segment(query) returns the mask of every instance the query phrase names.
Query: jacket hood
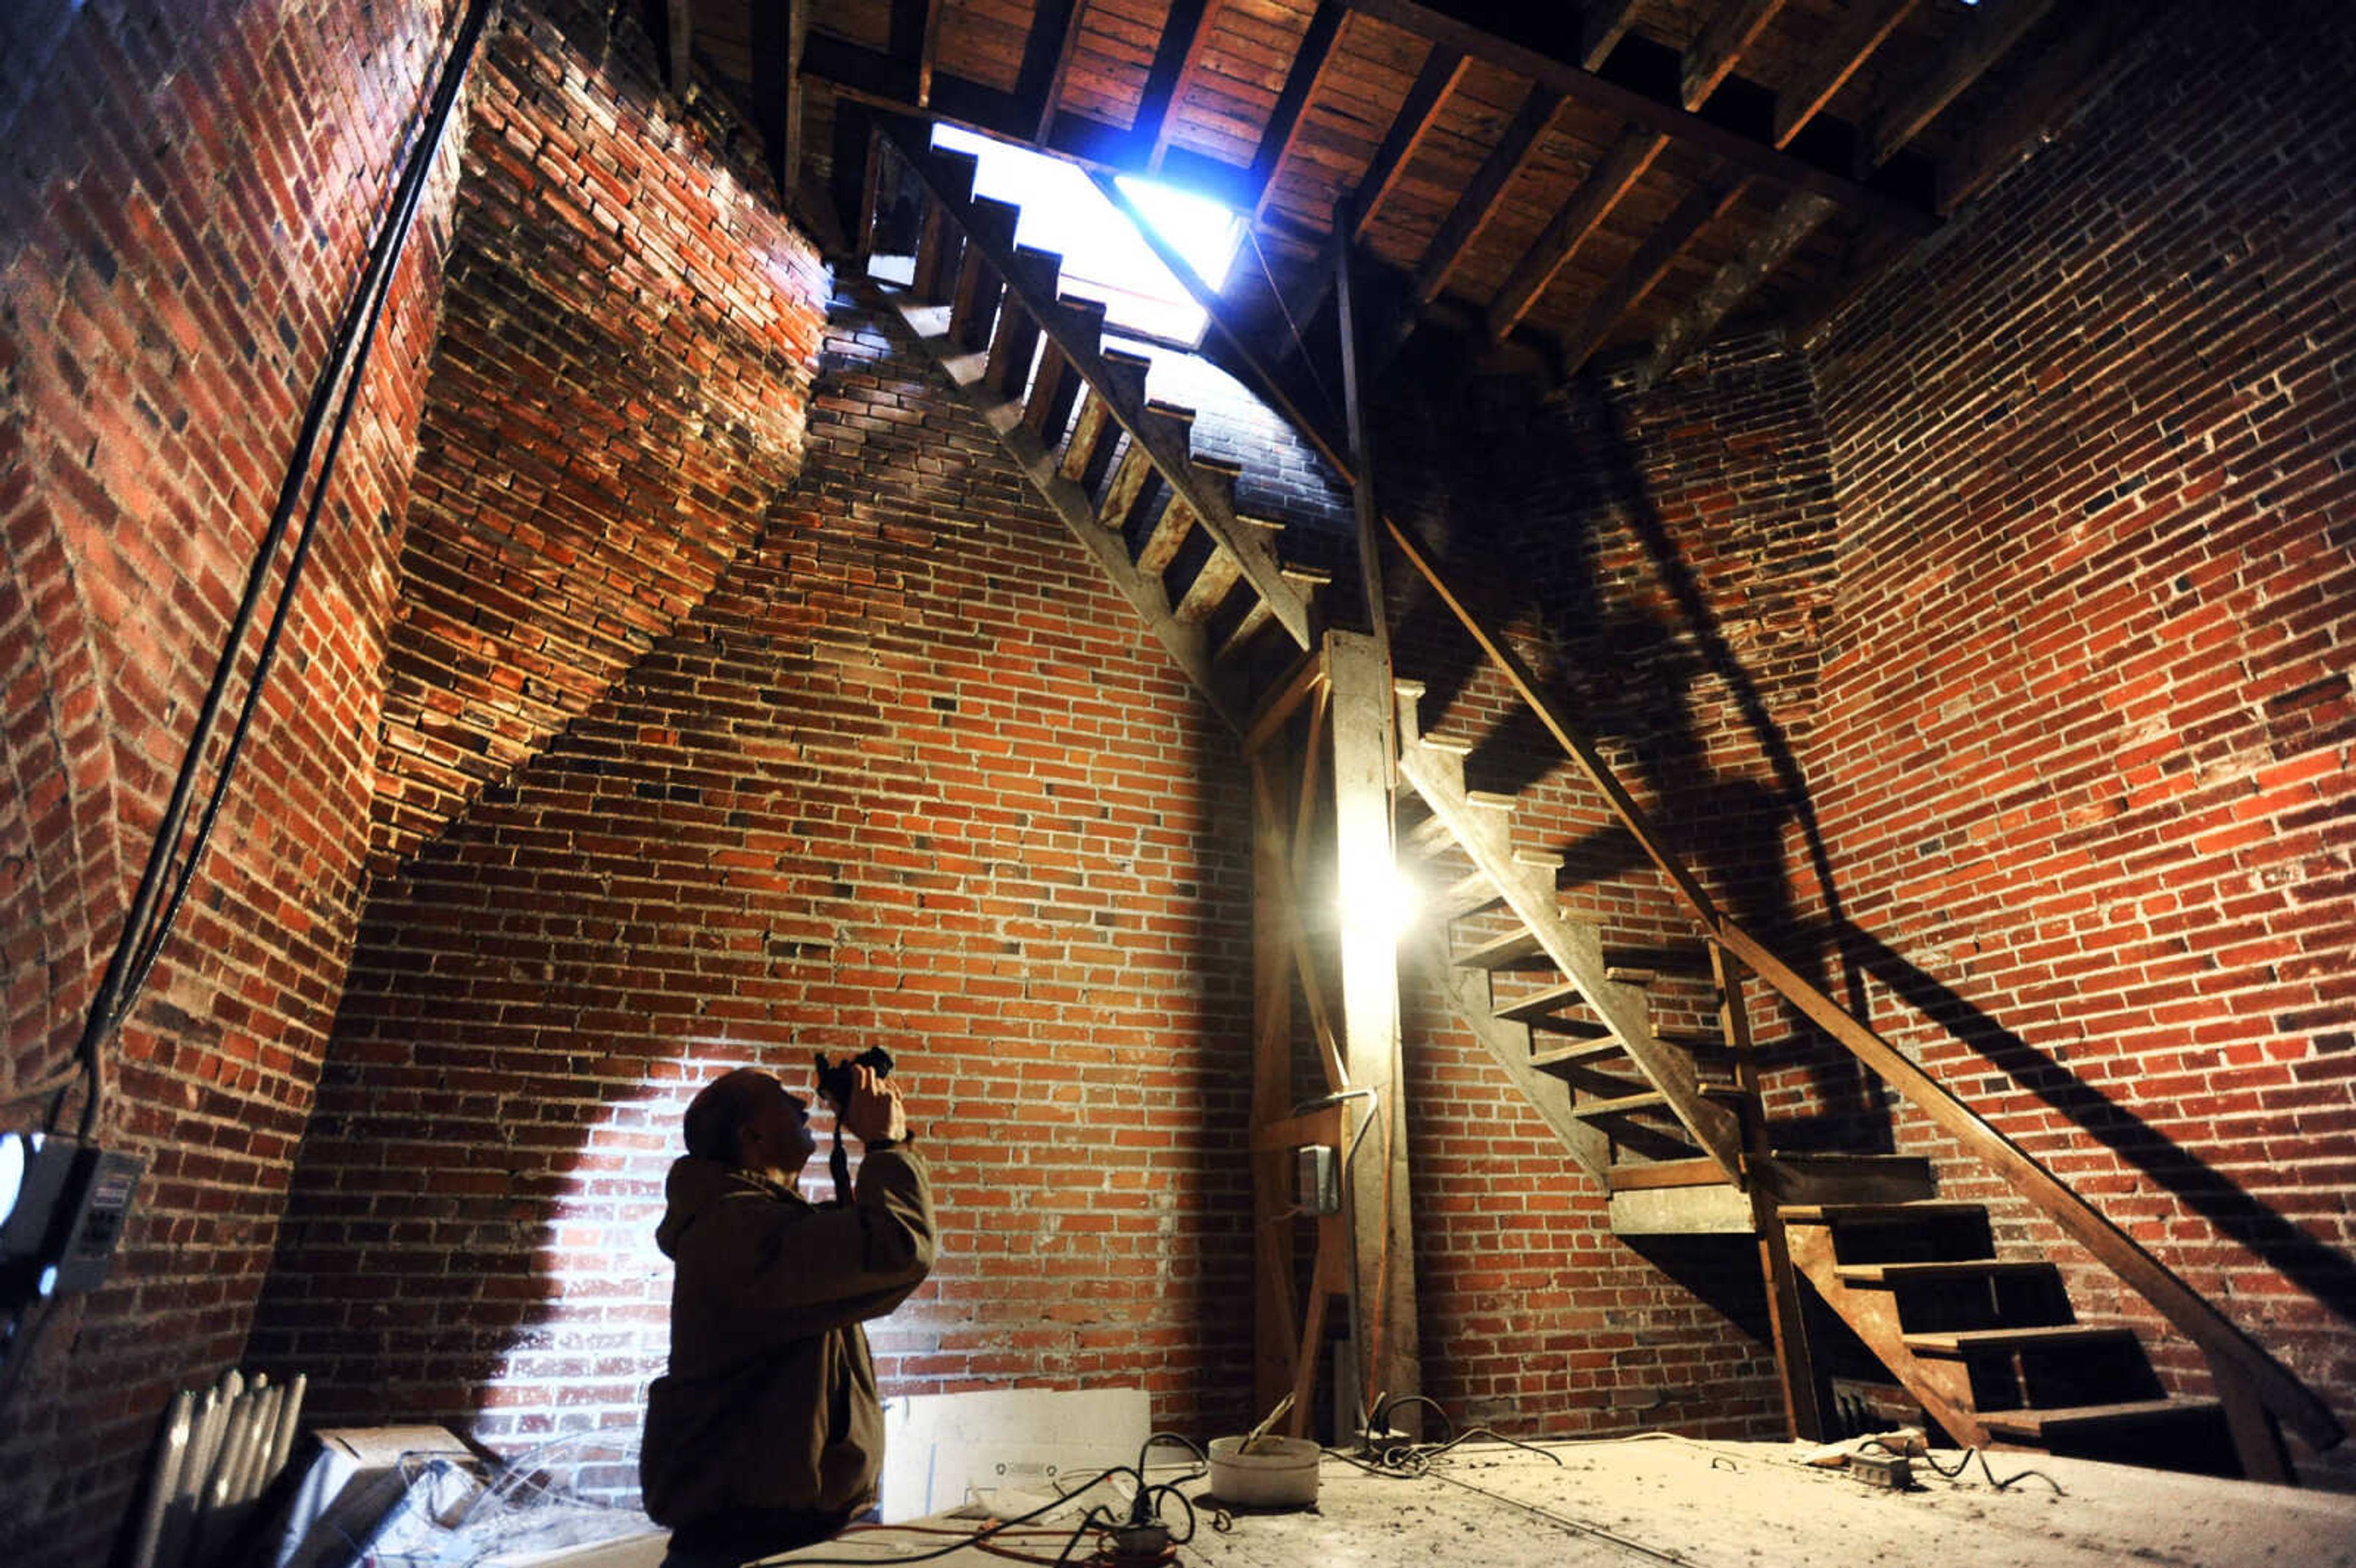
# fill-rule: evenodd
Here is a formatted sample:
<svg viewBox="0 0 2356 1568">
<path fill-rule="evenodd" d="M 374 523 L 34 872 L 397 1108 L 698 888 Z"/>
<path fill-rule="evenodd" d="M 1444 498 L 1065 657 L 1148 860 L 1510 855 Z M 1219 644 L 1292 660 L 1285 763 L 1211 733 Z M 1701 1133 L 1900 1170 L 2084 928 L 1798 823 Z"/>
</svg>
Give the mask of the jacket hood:
<svg viewBox="0 0 2356 1568">
<path fill-rule="evenodd" d="M 677 1158 L 667 1176 L 665 1190 L 667 1211 L 656 1232 L 657 1243 L 666 1256 L 677 1258 L 680 1243 L 689 1229 L 713 1209 L 728 1192 L 748 1187 L 766 1187 L 758 1179 L 718 1161 L 690 1157 Z"/>
</svg>

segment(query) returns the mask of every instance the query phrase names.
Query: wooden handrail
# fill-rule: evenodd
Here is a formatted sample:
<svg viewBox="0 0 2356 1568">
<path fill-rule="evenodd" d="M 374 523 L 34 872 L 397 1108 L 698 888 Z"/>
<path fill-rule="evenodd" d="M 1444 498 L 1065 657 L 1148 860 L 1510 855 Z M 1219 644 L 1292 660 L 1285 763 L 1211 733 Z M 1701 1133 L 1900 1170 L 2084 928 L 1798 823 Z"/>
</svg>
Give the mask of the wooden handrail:
<svg viewBox="0 0 2356 1568">
<path fill-rule="evenodd" d="M 1598 789 L 1708 936 L 1809 1018 L 2083 1245 L 2206 1354 L 2220 1378 L 2239 1377 L 2268 1412 L 2318 1449 L 2331 1447 L 2346 1435 L 2329 1407 L 2176 1274 L 1948 1089 L 1716 908 L 1707 892 L 1662 842 L 1643 809 L 1612 775 L 1607 761 L 1554 709 L 1516 655 L 1483 627 L 1413 538 L 1387 518 L 1388 535 L 1507 678 L 1542 724 Z"/>
</svg>

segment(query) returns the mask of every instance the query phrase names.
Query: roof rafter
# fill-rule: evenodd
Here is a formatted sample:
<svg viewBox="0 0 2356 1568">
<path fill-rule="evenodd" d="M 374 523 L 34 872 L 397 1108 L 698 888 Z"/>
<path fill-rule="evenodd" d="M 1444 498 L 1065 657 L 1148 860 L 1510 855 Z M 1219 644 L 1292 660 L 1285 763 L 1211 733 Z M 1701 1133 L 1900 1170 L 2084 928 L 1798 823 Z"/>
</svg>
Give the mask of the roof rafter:
<svg viewBox="0 0 2356 1568">
<path fill-rule="evenodd" d="M 1532 150 L 1564 102 L 1561 94 L 1543 86 L 1533 86 L 1507 130 L 1460 197 L 1421 258 L 1407 298 L 1380 339 L 1395 347 L 1409 335 L 1419 314 L 1439 295 L 1454 268 L 1491 219 L 1504 188 L 1525 165 Z"/>
<path fill-rule="evenodd" d="M 1860 0 L 1838 30 L 1819 50 L 1805 79 L 1778 93 L 1772 130 L 1772 144 L 1783 148 L 1812 120 L 1924 0 Z"/>
<path fill-rule="evenodd" d="M 1252 194 L 1248 207 L 1254 221 L 1263 214 L 1275 190 L 1277 175 L 1299 135 L 1301 116 L 1329 67 L 1348 9 L 1340 0 L 1321 0 L 1294 58 L 1246 178 Z"/>
<path fill-rule="evenodd" d="M 1650 292 L 1690 241 L 1734 204 L 1754 177 L 1737 171 L 1723 171 L 1696 186 L 1672 213 L 1654 229 L 1608 287 L 1591 300 L 1576 328 L 1560 342 L 1561 373 L 1566 379 L 1580 368 L 1601 343 L 1614 324 Z"/>
<path fill-rule="evenodd" d="M 1677 139 L 1713 157 L 1791 188 L 1810 190 L 1871 217 L 1921 233 L 1937 226 L 1928 208 L 1868 186 L 1814 159 L 1801 157 L 1686 108 L 1673 97 L 1663 97 L 1575 65 L 1450 14 L 1408 0 L 1346 0 L 1349 8 L 1432 41 L 1451 44 L 1469 56 L 1527 78 L 1665 137 Z M 1511 25 L 1523 14 L 1509 7 L 1497 25 Z M 1624 55 L 1641 40 L 1624 37 L 1618 52 Z"/>
<path fill-rule="evenodd" d="M 2054 0 L 1987 0 L 1976 13 L 1963 46 L 1947 55 L 1940 69 L 1928 75 L 1912 92 L 1877 114 L 1863 134 L 1858 149 L 1864 168 L 1879 168 L 1933 120 L 2049 11 Z"/>
<path fill-rule="evenodd" d="M 1483 330 L 1492 344 L 1504 342 L 1576 249 L 1594 231 L 1649 169 L 1667 144 L 1667 138 L 1655 131 L 1631 126 L 1595 165 L 1515 269 L 1485 313 Z"/>
<path fill-rule="evenodd" d="M 1429 133 L 1449 95 L 1460 82 L 1470 62 L 1461 52 L 1445 46 L 1434 46 L 1430 51 L 1364 176 L 1347 199 L 1347 234 L 1354 242 L 1361 238 L 1408 164 Z"/>
<path fill-rule="evenodd" d="M 1718 11 L 1683 56 L 1679 92 L 1680 101 L 1687 110 L 1698 109 L 1735 67 L 1742 53 L 1752 46 L 1783 5 L 1786 0 L 1737 0 Z"/>
<path fill-rule="evenodd" d="M 1132 134 L 1143 148 L 1146 170 L 1159 170 L 1168 145 L 1171 109 L 1181 100 L 1211 35 L 1208 23 L 1217 11 L 1216 0 L 1173 0 L 1155 52 L 1132 124 Z"/>
</svg>

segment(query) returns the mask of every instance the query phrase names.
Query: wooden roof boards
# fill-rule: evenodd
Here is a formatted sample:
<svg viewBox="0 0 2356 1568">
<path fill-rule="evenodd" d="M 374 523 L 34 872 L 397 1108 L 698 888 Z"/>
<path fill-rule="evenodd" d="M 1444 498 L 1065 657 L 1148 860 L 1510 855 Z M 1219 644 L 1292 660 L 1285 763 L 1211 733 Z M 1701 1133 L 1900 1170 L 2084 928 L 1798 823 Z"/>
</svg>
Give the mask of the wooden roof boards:
<svg viewBox="0 0 2356 1568">
<path fill-rule="evenodd" d="M 1418 323 L 1477 356 L 1497 342 L 1551 344 L 1571 369 L 1594 356 L 1644 355 L 1654 375 L 1724 326 L 1807 316 L 1855 285 L 1858 260 L 1896 253 L 2040 137 L 2130 38 L 2153 0 L 1598 0 L 1543 6 L 1496 0 L 805 0 L 810 40 L 803 57 L 806 155 L 829 159 L 834 100 L 958 123 L 1116 173 L 1145 173 L 1214 195 L 1252 216 L 1256 248 L 1290 295 L 1323 300 L 1338 211 L 1362 265 L 1389 272 L 1409 314 L 1375 325 L 1394 336 Z M 744 47 L 751 0 L 697 0 L 698 63 L 753 103 L 773 94 Z"/>
</svg>

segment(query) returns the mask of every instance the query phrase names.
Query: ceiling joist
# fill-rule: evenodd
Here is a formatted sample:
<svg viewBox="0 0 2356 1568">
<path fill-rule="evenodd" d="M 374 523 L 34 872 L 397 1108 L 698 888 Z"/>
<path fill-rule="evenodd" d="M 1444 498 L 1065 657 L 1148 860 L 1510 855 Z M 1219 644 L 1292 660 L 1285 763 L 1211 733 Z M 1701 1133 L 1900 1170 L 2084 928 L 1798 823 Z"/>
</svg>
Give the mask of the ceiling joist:
<svg viewBox="0 0 2356 1568">
<path fill-rule="evenodd" d="M 821 101 L 948 123 L 1074 160 L 1099 174 L 1149 175 L 1230 204 L 1253 229 L 1249 278 L 1234 283 L 1230 306 L 1268 285 L 1267 328 L 1330 346 L 1320 312 L 1344 248 L 1396 274 L 1372 293 L 1391 303 L 1363 342 L 1372 366 L 1385 365 L 1427 317 L 1445 322 L 1475 357 L 1509 344 L 1558 346 L 1569 364 L 1648 347 L 1633 332 L 1640 304 L 1650 340 L 1642 375 L 1655 380 L 1737 315 L 1787 318 L 1844 291 L 1848 272 L 1925 232 L 2032 144 L 2153 7 L 2144 0 L 2083 0 L 2067 14 L 2051 0 L 1987 0 L 1975 9 L 1897 0 L 1598 0 L 1547 5 L 1497 0 L 1172 0 L 1157 12 L 1093 0 L 805 0 L 818 21 L 796 74 L 772 5 L 745 0 L 640 0 L 668 57 L 680 19 L 712 69 L 729 73 L 726 10 L 749 12 L 769 97 L 806 78 L 832 88 Z M 1992 67 L 2033 50 L 1997 96 L 1976 86 Z M 799 114 L 779 108 L 763 115 L 764 129 L 784 133 Z"/>
</svg>

